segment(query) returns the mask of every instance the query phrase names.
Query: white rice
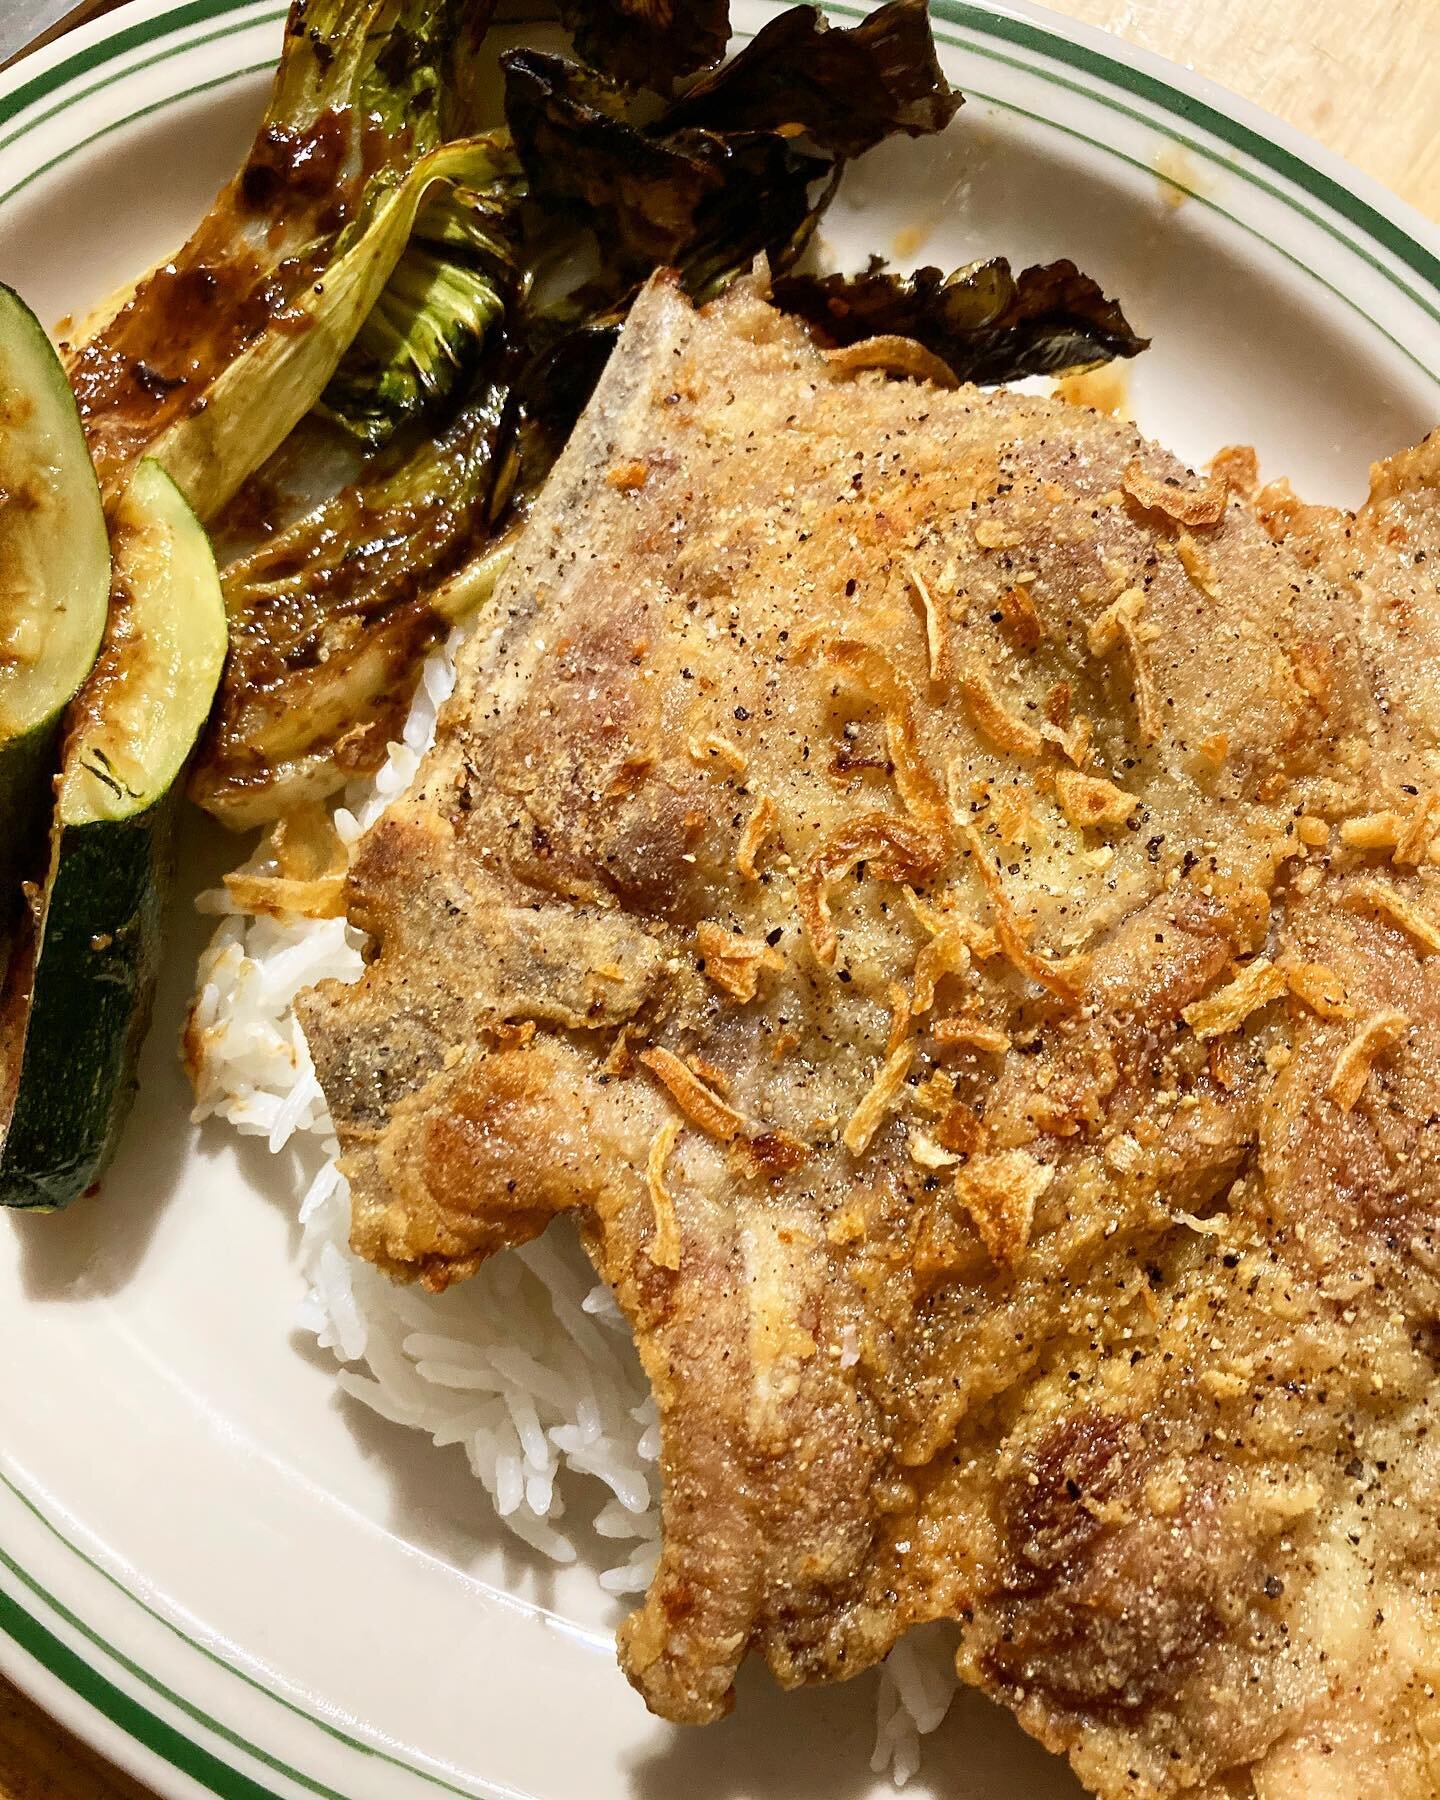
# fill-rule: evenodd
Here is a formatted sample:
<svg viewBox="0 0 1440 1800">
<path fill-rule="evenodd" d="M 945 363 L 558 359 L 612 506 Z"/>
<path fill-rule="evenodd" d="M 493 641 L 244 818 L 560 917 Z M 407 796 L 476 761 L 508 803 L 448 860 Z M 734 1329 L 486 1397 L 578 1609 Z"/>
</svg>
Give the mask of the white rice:
<svg viewBox="0 0 1440 1800">
<path fill-rule="evenodd" d="M 345 921 L 253 916 L 239 912 L 225 889 L 201 895 L 200 909 L 225 915 L 200 962 L 191 1036 L 197 1086 L 196 1121 L 217 1115 L 278 1153 L 298 1138 L 318 1166 L 299 1207 L 301 1267 L 309 1286 L 297 1323 L 337 1357 L 341 1389 L 386 1419 L 427 1433 L 437 1446 L 461 1445 L 497 1516 L 532 1548 L 564 1564 L 580 1553 L 571 1525 L 578 1515 L 617 1557 L 598 1577 L 611 1595 L 638 1595 L 648 1587 L 659 1552 L 658 1420 L 627 1325 L 570 1231 L 559 1226 L 535 1242 L 488 1261 L 474 1278 L 438 1296 L 396 1285 L 349 1250 L 349 1190 L 337 1166 L 338 1142 L 292 1002 L 299 990 L 324 979 L 355 980 L 362 970 L 362 934 Z M 919 1736 L 939 1726 L 956 1687 L 952 1654 L 934 1627 L 898 1644 L 882 1671 L 872 1768 L 903 1786 L 920 1766 Z M 351 785 L 332 815 L 341 839 L 350 846 L 410 784 L 435 734 L 437 711 L 454 687 L 458 632 L 428 659 L 402 735 L 373 781 Z"/>
</svg>

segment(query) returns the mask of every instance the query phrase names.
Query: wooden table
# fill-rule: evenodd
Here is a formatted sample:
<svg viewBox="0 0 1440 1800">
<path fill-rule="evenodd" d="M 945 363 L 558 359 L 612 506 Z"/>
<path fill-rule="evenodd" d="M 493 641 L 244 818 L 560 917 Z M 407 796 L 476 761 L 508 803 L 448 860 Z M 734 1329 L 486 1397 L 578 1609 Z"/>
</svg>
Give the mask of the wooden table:
<svg viewBox="0 0 1440 1800">
<path fill-rule="evenodd" d="M 1106 29 L 1206 74 L 1284 118 L 1345 156 L 1433 218 L 1440 217 L 1440 15 L 1440 0 L 1353 0 L 1325 9 L 1308 0 L 1048 0 L 1055 10 Z M 0 1800 L 154 1800 L 146 1790 L 79 1744 L 16 1691 L 0 1680 Z M 109 9 L 114 0 L 77 7 L 76 18 Z"/>
</svg>

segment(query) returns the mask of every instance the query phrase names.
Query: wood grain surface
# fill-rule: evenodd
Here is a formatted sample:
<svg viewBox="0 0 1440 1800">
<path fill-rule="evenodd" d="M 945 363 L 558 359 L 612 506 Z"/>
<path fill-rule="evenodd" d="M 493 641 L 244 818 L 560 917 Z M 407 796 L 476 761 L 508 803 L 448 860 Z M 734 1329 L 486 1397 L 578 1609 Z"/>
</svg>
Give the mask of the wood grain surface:
<svg viewBox="0 0 1440 1800">
<path fill-rule="evenodd" d="M 1115 33 L 1212 78 L 1291 123 L 1358 165 L 1433 219 L 1440 215 L 1440 0 L 1351 0 L 1325 8 L 1310 0 L 1049 0 L 1055 10 Z M 150 1791 L 99 1759 L 15 1690 L 0 1680 L 0 1800 L 151 1800 Z M 111 9 L 117 0 L 84 0 L 64 24 Z"/>
</svg>

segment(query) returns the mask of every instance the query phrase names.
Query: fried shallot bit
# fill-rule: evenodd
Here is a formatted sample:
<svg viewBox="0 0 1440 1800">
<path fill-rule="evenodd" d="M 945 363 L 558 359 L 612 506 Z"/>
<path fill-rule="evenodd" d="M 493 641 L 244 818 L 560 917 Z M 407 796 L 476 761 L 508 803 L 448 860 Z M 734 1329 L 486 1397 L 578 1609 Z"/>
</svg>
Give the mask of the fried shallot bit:
<svg viewBox="0 0 1440 1800">
<path fill-rule="evenodd" d="M 945 1150 L 930 1134 L 917 1127 L 908 1134 L 907 1145 L 910 1157 L 919 1167 L 932 1172 L 956 1165 L 961 1160 L 958 1153 Z"/>
<path fill-rule="evenodd" d="M 1175 548 L 1178 559 L 1187 576 L 1206 597 L 1217 602 L 1220 596 L 1213 567 L 1189 532 L 1183 530 L 1179 535 Z"/>
<path fill-rule="evenodd" d="M 760 879 L 756 858 L 773 828 L 778 816 L 778 810 L 773 799 L 767 795 L 761 795 L 742 831 L 735 858 L 736 869 L 744 880 L 752 882 Z"/>
<path fill-rule="evenodd" d="M 1129 819 L 1138 804 L 1137 798 L 1127 794 L 1114 783 L 1105 778 L 1088 776 L 1075 771 L 1061 770 L 1055 776 L 1056 797 L 1063 813 L 1072 825 L 1085 829 L 1122 825 Z"/>
<path fill-rule="evenodd" d="M 827 968 L 834 963 L 839 941 L 829 912 L 828 887 L 851 872 L 862 861 L 868 864 L 869 873 L 881 880 L 924 881 L 935 875 L 943 862 L 947 845 L 928 825 L 893 813 L 868 813 L 842 829 L 810 856 L 797 885 L 797 905 L 816 960 Z"/>
<path fill-rule="evenodd" d="M 921 1017 L 934 1006 L 938 982 L 946 975 L 965 976 L 971 967 L 971 953 L 964 934 L 953 921 L 940 926 L 933 937 L 921 947 L 916 959 L 909 1005 L 912 1016 Z"/>
<path fill-rule="evenodd" d="M 732 932 L 715 921 L 702 921 L 696 928 L 696 949 L 704 962 L 706 976 L 743 1005 L 755 998 L 762 973 L 780 971 L 784 966 L 784 960 L 765 940 L 746 937 Z"/>
<path fill-rule="evenodd" d="M 1432 791 L 1418 800 L 1404 822 L 1393 851 L 1392 860 L 1397 863 L 1417 865 L 1429 859 L 1432 841 L 1440 827 L 1440 792 Z"/>
<path fill-rule="evenodd" d="M 1349 911 L 1368 912 L 1387 919 L 1409 935 L 1426 953 L 1440 952 L 1440 931 L 1430 918 L 1392 886 L 1379 880 L 1356 882 L 1341 898 L 1341 904 Z"/>
<path fill-rule="evenodd" d="M 302 880 L 240 870 L 225 875 L 224 884 L 231 900 L 239 911 L 249 915 L 282 917 L 288 914 L 315 920 L 338 918 L 345 912 L 345 875 L 337 874 Z"/>
<path fill-rule="evenodd" d="M 1248 499 L 1253 497 L 1259 485 L 1259 466 L 1256 451 L 1249 445 L 1224 446 L 1209 462 L 1208 469 L 1213 477 L 1224 482 L 1229 491 Z"/>
<path fill-rule="evenodd" d="M 336 830 L 328 807 L 319 801 L 298 806 L 275 821 L 270 833 L 269 848 L 275 859 L 280 876 L 299 881 L 311 880 L 344 872 L 348 861 L 346 849 Z"/>
<path fill-rule="evenodd" d="M 629 1039 L 635 1028 L 633 1022 L 628 1021 L 621 1025 L 599 1070 L 601 1077 L 616 1077 L 628 1075 L 633 1065 L 633 1058 L 629 1049 Z"/>
<path fill-rule="evenodd" d="M 1394 1009 L 1385 1009 L 1370 1016 L 1340 1054 L 1327 1085 L 1327 1093 L 1344 1114 L 1350 1112 L 1358 1101 L 1365 1087 L 1375 1060 L 1400 1041 L 1409 1030 L 1409 1019 Z"/>
<path fill-rule="evenodd" d="M 232 903 L 245 914 L 279 916 L 289 913 L 312 919 L 338 918 L 344 911 L 344 893 L 347 856 L 345 847 L 335 830 L 328 808 L 319 802 L 299 806 L 275 821 L 264 844 L 264 854 L 275 864 L 274 873 L 241 869 L 223 877 Z"/>
<path fill-rule="evenodd" d="M 1237 1030 L 1252 1013 L 1287 993 L 1290 985 L 1286 973 L 1264 956 L 1256 956 L 1228 983 L 1212 993 L 1182 1009 L 1181 1015 L 1198 1039 L 1210 1039 Z"/>
<path fill-rule="evenodd" d="M 976 961 L 986 961 L 1001 953 L 998 937 L 990 927 L 981 925 L 963 911 L 961 898 L 953 889 L 941 894 L 934 903 L 925 900 L 907 885 L 903 891 L 908 906 L 917 922 L 933 936 L 948 931 L 954 931 Z"/>
<path fill-rule="evenodd" d="M 1226 482 L 1213 475 L 1196 487 L 1187 487 L 1175 479 L 1158 478 L 1147 473 L 1137 458 L 1127 465 L 1122 478 L 1123 490 L 1142 507 L 1151 511 L 1158 511 L 1186 526 L 1214 526 L 1224 517 L 1227 497 Z"/>
<path fill-rule="evenodd" d="M 1440 830 L 1440 791 L 1432 790 L 1407 807 L 1377 811 L 1347 819 L 1340 826 L 1341 842 L 1348 848 L 1364 852 L 1389 850 L 1393 862 L 1412 866 L 1435 860 L 1434 841 Z"/>
<path fill-rule="evenodd" d="M 1001 626 L 1013 641 L 1025 650 L 1033 650 L 1049 635 L 1037 610 L 1029 587 L 1025 581 L 1018 580 L 999 594 L 997 608 L 1001 615 Z"/>
<path fill-rule="evenodd" d="M 1344 983 L 1334 970 L 1322 963 L 1284 964 L 1284 973 L 1291 992 L 1320 1017 L 1331 1019 L 1346 1019 L 1354 1017 L 1356 1009 L 1349 1002 Z"/>
<path fill-rule="evenodd" d="M 655 1231 L 647 1247 L 648 1259 L 657 1266 L 677 1272 L 680 1266 L 680 1228 L 673 1197 L 665 1185 L 665 1169 L 681 1130 L 680 1122 L 672 1119 L 663 1124 L 652 1141 L 647 1160 L 647 1181 L 655 1222 Z"/>
<path fill-rule="evenodd" d="M 1155 743 L 1160 735 L 1158 711 L 1145 634 L 1139 620 L 1145 606 L 1145 595 L 1140 587 L 1129 587 L 1092 623 L 1088 635 L 1088 644 L 1092 654 L 1105 657 L 1118 643 L 1123 643 L 1131 662 L 1135 687 L 1134 693 L 1142 743 Z"/>
<path fill-rule="evenodd" d="M 662 1083 L 682 1112 L 703 1132 L 723 1142 L 729 1142 L 745 1133 L 747 1125 L 746 1119 L 708 1086 L 678 1057 L 663 1048 L 650 1048 L 640 1053 L 638 1060 Z"/>
<path fill-rule="evenodd" d="M 956 1174 L 956 1191 L 994 1262 L 1013 1271 L 1024 1257 L 1033 1223 L 1036 1202 L 1053 1180 L 1055 1171 L 1021 1148 L 977 1155 Z"/>
<path fill-rule="evenodd" d="M 738 774 L 742 775 L 747 771 L 749 764 L 748 756 L 729 738 L 719 733 L 711 732 L 703 736 L 692 735 L 687 740 L 687 750 L 692 759 L 701 765 L 716 759 L 723 761 Z"/>
<path fill-rule="evenodd" d="M 886 1047 L 886 1056 L 891 1055 L 905 1042 L 910 1033 L 912 1017 L 909 995 L 902 984 L 892 980 L 886 984 L 886 1003 L 891 1015 L 891 1020 Z"/>
<path fill-rule="evenodd" d="M 1340 826 L 1340 840 L 1345 847 L 1362 851 L 1387 850 L 1393 851 L 1404 828 L 1404 822 L 1398 813 L 1387 810 L 1357 816 L 1343 821 Z"/>
<path fill-rule="evenodd" d="M 908 1038 L 887 1055 L 866 1093 L 851 1115 L 842 1135 L 844 1146 L 856 1157 L 863 1155 L 875 1133 L 894 1109 L 900 1096 L 915 1053 L 915 1042 Z"/>
<path fill-rule="evenodd" d="M 986 822 L 992 824 L 1002 844 L 1009 847 L 1019 844 L 1045 840 L 1045 835 L 1033 811 L 1031 790 L 1019 786 L 990 784 L 988 788 L 988 806 L 985 814 Z"/>
<path fill-rule="evenodd" d="M 927 584 L 916 569 L 910 567 L 907 571 L 909 580 L 920 600 L 924 613 L 929 675 L 931 682 L 941 688 L 948 680 L 950 669 L 949 641 L 945 622 Z"/>
<path fill-rule="evenodd" d="M 963 1014 L 937 1020 L 932 1028 L 935 1041 L 942 1046 L 962 1046 L 990 1055 L 1003 1055 L 1010 1049 L 1011 1041 L 1007 1032 L 1002 1028 Z"/>
<path fill-rule="evenodd" d="M 919 754 L 914 723 L 915 697 L 910 685 L 884 652 L 874 645 L 847 638 L 835 638 L 824 644 L 823 656 L 852 679 L 885 716 L 888 749 L 898 793 L 909 811 L 949 841 L 951 826 L 950 809 L 938 782 Z"/>
<path fill-rule="evenodd" d="M 824 352 L 824 358 L 832 370 L 847 376 L 875 370 L 923 381 L 945 389 L 954 389 L 960 384 L 953 371 L 940 357 L 912 338 L 896 335 L 879 335 Z"/>
<path fill-rule="evenodd" d="M 999 748 L 1017 756 L 1031 758 L 1039 756 L 1044 745 L 1040 730 L 1016 716 L 1005 707 L 984 669 L 978 665 L 972 665 L 959 677 L 959 690 L 977 728 Z"/>
<path fill-rule="evenodd" d="M 995 915 L 995 928 L 1001 949 L 1018 971 L 1042 985 L 1072 1006 L 1078 1004 L 1088 974 L 1088 959 L 1078 954 L 1057 962 L 1041 956 L 1032 951 L 1006 891 L 1000 874 L 974 827 L 966 825 L 962 832 Z"/>
<path fill-rule="evenodd" d="M 1071 722 L 1071 690 L 1068 683 L 1062 681 L 1053 685 L 1046 695 L 1042 707 L 1046 723 L 1040 727 L 1042 737 L 1058 746 L 1073 765 L 1082 770 L 1088 760 L 1093 733 L 1092 721 L 1081 713 Z"/>
</svg>

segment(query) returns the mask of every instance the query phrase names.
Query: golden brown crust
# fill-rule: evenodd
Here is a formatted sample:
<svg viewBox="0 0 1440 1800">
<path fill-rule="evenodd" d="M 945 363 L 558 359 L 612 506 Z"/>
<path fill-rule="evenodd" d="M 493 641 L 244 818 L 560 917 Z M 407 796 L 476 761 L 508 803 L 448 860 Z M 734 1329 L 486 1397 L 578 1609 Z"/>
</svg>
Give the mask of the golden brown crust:
<svg viewBox="0 0 1440 1800">
<path fill-rule="evenodd" d="M 648 291 L 511 564 L 494 639 L 474 643 L 418 791 L 365 838 L 348 894 L 374 955 L 358 985 L 320 990 L 301 1009 L 346 1154 L 358 1248 L 391 1271 L 441 1285 L 568 1209 L 631 1322 L 663 1421 L 664 1549 L 652 1590 L 621 1634 L 623 1666 L 656 1711 L 690 1722 L 719 1717 L 751 1651 L 787 1683 L 838 1678 L 875 1662 L 918 1619 L 958 1621 L 961 1667 L 1104 1795 L 1226 1800 L 1308 1793 L 1433 1800 L 1433 1677 L 1440 1660 L 1440 1432 L 1434 1429 L 1440 1266 L 1440 911 L 1413 817 L 1440 780 L 1432 447 L 1396 460 L 1357 517 L 1269 502 L 1264 526 L 1230 481 L 1201 482 L 1122 422 L 1044 400 L 838 373 L 747 288 L 698 318 L 664 285 Z M 1039 741 L 1008 748 L 937 671 L 940 629 Z M 1396 824 L 1368 847 L 1337 828 L 1383 809 Z M 633 460 L 644 484 L 605 480 Z"/>
</svg>

